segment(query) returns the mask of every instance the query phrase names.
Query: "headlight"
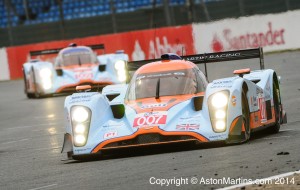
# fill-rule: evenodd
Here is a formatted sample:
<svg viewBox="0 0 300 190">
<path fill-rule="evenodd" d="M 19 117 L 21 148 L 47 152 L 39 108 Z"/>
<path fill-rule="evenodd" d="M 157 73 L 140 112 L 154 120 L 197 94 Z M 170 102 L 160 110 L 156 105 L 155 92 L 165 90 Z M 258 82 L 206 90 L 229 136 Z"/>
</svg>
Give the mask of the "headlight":
<svg viewBox="0 0 300 190">
<path fill-rule="evenodd" d="M 212 105 L 216 108 L 221 108 L 227 105 L 228 101 L 228 96 L 226 96 L 223 92 L 219 92 L 215 94 L 214 94 L 211 101 Z"/>
<path fill-rule="evenodd" d="M 216 121 L 215 126 L 215 127 L 217 131 L 225 131 L 226 127 L 225 121 L 223 120 L 218 120 L 220 121 Z"/>
<path fill-rule="evenodd" d="M 86 141 L 86 137 L 85 139 L 84 135 L 75 135 L 75 138 L 74 139 L 76 144 L 80 145 L 84 145 Z"/>
<path fill-rule="evenodd" d="M 125 68 L 125 61 L 121 60 L 119 60 L 115 62 L 115 69 L 118 70 L 124 70 Z"/>
<path fill-rule="evenodd" d="M 85 131 L 85 127 L 86 129 L 85 125 L 81 124 L 77 124 L 76 126 L 75 124 L 75 130 L 74 131 L 79 134 L 83 134 Z"/>
<path fill-rule="evenodd" d="M 227 113 L 228 101 L 229 95 L 229 91 L 225 90 L 224 91 L 218 92 L 210 96 L 208 101 L 210 117 L 213 130 L 218 133 L 226 131 Z"/>
<path fill-rule="evenodd" d="M 91 111 L 88 107 L 80 106 L 73 106 L 71 109 L 72 126 L 72 130 L 74 142 L 75 147 L 76 146 L 83 146 L 87 143 L 89 130 L 91 118 Z"/>
<path fill-rule="evenodd" d="M 224 119 L 226 115 L 226 114 L 224 110 L 217 110 L 215 113 L 215 117 L 218 119 Z"/>
<path fill-rule="evenodd" d="M 119 75 L 118 78 L 120 82 L 125 82 L 126 80 L 126 75 Z"/>
<path fill-rule="evenodd" d="M 51 69 L 47 68 L 42 68 L 39 72 L 39 74 L 41 78 L 42 86 L 44 90 L 50 90 L 48 89 L 52 88 L 52 80 L 51 78 L 52 74 Z"/>
<path fill-rule="evenodd" d="M 118 70 L 117 74 L 118 72 L 118 77 L 119 81 L 124 82 L 126 79 L 126 74 L 125 70 Z"/>
<path fill-rule="evenodd" d="M 44 68 L 40 70 L 39 73 L 42 79 L 43 78 L 47 78 L 51 77 L 52 73 L 50 69 L 48 68 Z"/>
<path fill-rule="evenodd" d="M 89 116 L 89 114 L 87 110 L 85 108 L 81 107 L 77 107 L 72 113 L 72 119 L 77 122 L 83 122 L 87 120 Z"/>
</svg>

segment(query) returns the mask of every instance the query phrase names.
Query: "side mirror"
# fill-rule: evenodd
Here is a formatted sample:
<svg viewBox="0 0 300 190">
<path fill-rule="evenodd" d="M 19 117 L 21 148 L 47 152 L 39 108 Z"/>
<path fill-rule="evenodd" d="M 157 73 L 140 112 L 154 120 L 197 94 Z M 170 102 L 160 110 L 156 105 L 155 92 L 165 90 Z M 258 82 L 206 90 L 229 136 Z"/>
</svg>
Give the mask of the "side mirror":
<svg viewBox="0 0 300 190">
<path fill-rule="evenodd" d="M 106 70 L 106 65 L 99 65 L 99 68 L 98 68 L 100 72 L 102 72 Z"/>
<path fill-rule="evenodd" d="M 194 103 L 194 107 L 195 111 L 203 110 L 202 109 L 203 104 L 204 96 L 198 96 L 193 98 Z"/>
<path fill-rule="evenodd" d="M 61 69 L 56 69 L 56 72 L 58 76 L 62 76 L 63 74 L 63 70 Z"/>
<path fill-rule="evenodd" d="M 125 108 L 123 104 L 119 104 L 115 105 L 111 105 L 112 112 L 114 116 L 114 118 L 119 119 L 123 118 L 125 114 Z"/>
</svg>

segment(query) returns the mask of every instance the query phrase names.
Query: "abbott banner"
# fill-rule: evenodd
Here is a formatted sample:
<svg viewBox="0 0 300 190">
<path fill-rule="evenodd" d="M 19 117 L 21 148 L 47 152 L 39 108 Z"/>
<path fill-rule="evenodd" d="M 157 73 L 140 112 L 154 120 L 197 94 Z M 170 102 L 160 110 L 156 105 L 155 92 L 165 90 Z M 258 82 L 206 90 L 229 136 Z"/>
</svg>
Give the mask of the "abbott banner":
<svg viewBox="0 0 300 190">
<path fill-rule="evenodd" d="M 76 43 L 79 45 L 90 45 L 98 43 L 103 43 L 105 46 L 106 53 L 113 53 L 117 50 L 124 50 L 129 56 L 131 60 L 138 60 L 159 58 L 162 54 L 171 52 L 174 53 L 187 55 L 195 53 L 192 32 L 192 25 L 184 25 L 186 26 L 173 27 L 169 27 L 156 29 L 127 32 L 122 33 L 88 37 L 69 40 L 46 42 L 13 47 L 9 47 L 6 49 L 9 62 L 10 74 L 11 79 L 14 79 L 22 77 L 22 67 L 23 63 L 29 60 L 29 51 L 51 49 L 67 47 L 68 44 L 72 43 Z M 51 62 L 56 55 L 36 57 L 37 58 Z M 97 52 L 101 54 L 101 51 Z"/>
<path fill-rule="evenodd" d="M 300 38 L 298 37 L 300 33 L 300 26 L 298 22 L 300 19 L 300 11 L 290 11 L 285 13 L 277 14 L 259 15 L 247 17 L 243 17 L 236 19 L 229 19 L 203 24 L 193 24 L 193 31 L 195 48 L 198 53 L 209 52 L 215 52 L 233 50 L 250 48 L 263 47 L 265 52 L 300 48 Z"/>
</svg>

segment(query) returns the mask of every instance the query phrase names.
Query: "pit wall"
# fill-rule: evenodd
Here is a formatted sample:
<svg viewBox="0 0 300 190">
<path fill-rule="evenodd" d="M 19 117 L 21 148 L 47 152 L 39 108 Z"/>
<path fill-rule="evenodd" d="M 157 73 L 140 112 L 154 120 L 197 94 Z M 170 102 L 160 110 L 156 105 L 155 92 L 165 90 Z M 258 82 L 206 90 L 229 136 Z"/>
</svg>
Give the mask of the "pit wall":
<svg viewBox="0 0 300 190">
<path fill-rule="evenodd" d="M 268 52 L 300 48 L 300 38 L 296 37 L 300 34 L 300 29 L 298 22 L 300 19 L 300 11 L 291 11 L 278 14 L 258 15 L 249 17 L 243 17 L 236 19 L 226 19 L 214 22 L 162 28 L 122 33 L 88 37 L 69 40 L 48 42 L 19 46 L 9 47 L 0 49 L 0 80 L 6 80 L 22 78 L 22 64 L 30 59 L 29 55 L 29 51 L 59 48 L 65 47 L 73 41 L 79 45 L 105 44 L 105 49 L 106 53 L 112 53 L 118 50 L 124 50 L 129 56 L 131 60 L 138 60 L 158 58 L 161 54 L 169 52 L 188 55 L 198 53 L 224 51 L 249 48 L 253 48 L 261 46 L 264 47 L 264 52 Z M 42 59 L 47 59 L 47 57 L 38 57 Z M 49 56 L 48 60 L 53 61 Z"/>
</svg>

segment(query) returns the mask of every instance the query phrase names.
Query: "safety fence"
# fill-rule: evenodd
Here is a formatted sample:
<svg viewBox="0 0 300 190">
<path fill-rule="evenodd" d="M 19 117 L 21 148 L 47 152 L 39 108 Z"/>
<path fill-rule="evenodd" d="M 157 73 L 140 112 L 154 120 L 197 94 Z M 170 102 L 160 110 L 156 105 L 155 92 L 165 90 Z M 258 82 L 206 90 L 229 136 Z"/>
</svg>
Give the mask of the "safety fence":
<svg viewBox="0 0 300 190">
<path fill-rule="evenodd" d="M 102 43 L 105 44 L 107 54 L 119 50 L 124 50 L 129 56 L 131 60 L 137 60 L 157 58 L 162 54 L 169 52 L 186 55 L 198 53 L 232 50 L 259 47 L 263 47 L 265 52 L 300 48 L 300 41 L 298 37 L 300 33 L 300 28 L 297 23 L 300 18 L 300 11 L 296 10 L 278 14 L 272 14 L 247 17 L 243 17 L 236 19 L 226 19 L 221 21 L 162 28 L 120 33 L 116 34 L 102 35 L 66 40 L 47 42 L 18 46 L 9 47 L 0 49 L 0 80 L 18 79 L 22 77 L 22 64 L 30 59 L 28 51 L 49 49 L 66 47 L 69 43 L 74 42 L 80 45 L 89 45 Z"/>
</svg>

